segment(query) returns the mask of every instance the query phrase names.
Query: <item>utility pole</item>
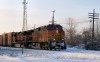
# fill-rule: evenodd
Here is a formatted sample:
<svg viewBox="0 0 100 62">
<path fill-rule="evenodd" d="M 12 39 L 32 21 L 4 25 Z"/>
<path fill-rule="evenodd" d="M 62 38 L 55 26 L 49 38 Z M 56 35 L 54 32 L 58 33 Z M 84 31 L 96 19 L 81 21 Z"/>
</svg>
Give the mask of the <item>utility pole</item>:
<svg viewBox="0 0 100 62">
<path fill-rule="evenodd" d="M 52 20 L 52 24 L 54 24 L 54 15 L 55 11 L 51 11 L 53 12 Z"/>
<path fill-rule="evenodd" d="M 34 30 L 36 25 L 37 24 L 34 24 Z"/>
<path fill-rule="evenodd" d="M 50 21 L 52 24 L 53 26 L 55 21 L 54 20 L 54 15 L 55 11 L 51 11 L 53 12 L 52 21 Z"/>
<path fill-rule="evenodd" d="M 90 22 L 90 41 L 92 36 L 91 34 L 92 32 L 92 27 L 91 29 L 92 23 L 91 25 L 92 21 L 91 19 Z"/>
<path fill-rule="evenodd" d="M 98 13 L 95 13 L 95 9 L 93 9 L 93 13 L 89 13 L 89 18 L 91 18 L 93 23 L 92 26 L 92 42 L 94 42 L 94 23 L 95 19 L 98 19 L 99 15 Z"/>
<path fill-rule="evenodd" d="M 28 2 L 27 4 L 26 0 L 24 0 L 22 4 L 23 4 L 23 24 L 22 31 L 26 31 L 27 29 L 27 6 Z"/>
</svg>

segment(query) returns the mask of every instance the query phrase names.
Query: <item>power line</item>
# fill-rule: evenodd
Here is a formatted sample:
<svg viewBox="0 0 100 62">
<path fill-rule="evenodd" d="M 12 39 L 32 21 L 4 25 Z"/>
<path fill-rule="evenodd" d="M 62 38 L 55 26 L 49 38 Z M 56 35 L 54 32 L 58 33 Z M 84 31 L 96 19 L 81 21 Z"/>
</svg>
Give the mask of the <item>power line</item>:
<svg viewBox="0 0 100 62">
<path fill-rule="evenodd" d="M 71 24 L 78 24 L 89 23 L 91 21 L 83 21 L 81 22 L 76 22 Z M 68 23 L 57 23 L 60 24 L 70 24 Z"/>
</svg>

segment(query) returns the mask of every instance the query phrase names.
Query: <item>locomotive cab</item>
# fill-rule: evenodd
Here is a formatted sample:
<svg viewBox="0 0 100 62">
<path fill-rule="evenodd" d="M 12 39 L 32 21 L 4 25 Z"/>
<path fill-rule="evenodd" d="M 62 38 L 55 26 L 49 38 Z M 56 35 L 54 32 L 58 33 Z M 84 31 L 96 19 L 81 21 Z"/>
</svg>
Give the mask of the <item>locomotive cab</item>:
<svg viewBox="0 0 100 62">
<path fill-rule="evenodd" d="M 61 25 L 55 24 L 54 25 L 52 24 L 47 26 L 49 39 L 48 41 L 50 49 L 58 49 L 56 48 L 62 49 L 66 49 L 65 38 L 65 34 Z"/>
</svg>

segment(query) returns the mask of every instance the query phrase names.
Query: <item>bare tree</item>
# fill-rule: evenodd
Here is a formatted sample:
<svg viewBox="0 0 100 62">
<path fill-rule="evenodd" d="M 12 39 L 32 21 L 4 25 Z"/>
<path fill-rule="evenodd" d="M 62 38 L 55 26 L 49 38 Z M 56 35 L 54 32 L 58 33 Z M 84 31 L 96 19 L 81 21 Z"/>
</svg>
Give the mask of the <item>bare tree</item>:
<svg viewBox="0 0 100 62">
<path fill-rule="evenodd" d="M 92 34 L 89 28 L 84 28 L 83 31 L 82 35 L 83 37 L 83 44 L 85 44 L 90 41 L 91 41 L 91 36 L 92 38 L 91 34 Z"/>
<path fill-rule="evenodd" d="M 88 50 L 89 49 L 98 50 L 100 47 L 97 46 L 100 45 L 99 42 L 95 41 L 97 40 L 96 36 L 97 38 L 96 33 L 95 31 L 94 36 L 94 41 L 93 43 L 92 38 L 91 33 L 92 35 L 91 30 L 88 29 L 90 28 L 85 28 L 87 29 L 83 29 L 83 34 L 82 32 L 83 40 L 83 44 L 84 44 L 86 49 Z"/>
<path fill-rule="evenodd" d="M 67 34 L 67 41 L 68 39 L 67 43 L 72 46 L 76 45 L 76 41 L 75 38 L 76 32 L 75 27 L 76 29 L 76 24 L 75 24 L 73 19 L 72 18 L 68 18 L 67 22 L 68 20 L 67 24 L 68 22 L 67 27 L 67 31 L 66 36 Z"/>
</svg>

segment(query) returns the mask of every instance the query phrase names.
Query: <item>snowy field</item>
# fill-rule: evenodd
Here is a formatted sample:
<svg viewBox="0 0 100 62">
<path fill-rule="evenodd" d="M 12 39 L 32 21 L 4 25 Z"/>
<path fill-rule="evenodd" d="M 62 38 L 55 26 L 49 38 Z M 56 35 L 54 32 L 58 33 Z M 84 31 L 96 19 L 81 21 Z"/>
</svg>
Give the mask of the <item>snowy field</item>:
<svg viewBox="0 0 100 62">
<path fill-rule="evenodd" d="M 0 62 L 100 62 L 100 51 L 85 50 L 76 48 L 69 48 L 65 50 L 61 51 L 55 51 L 41 50 L 28 49 L 24 49 L 24 53 L 22 56 L 22 51 L 21 50 L 23 49 L 18 48 L 14 48 L 4 47 L 0 47 Z"/>
</svg>

